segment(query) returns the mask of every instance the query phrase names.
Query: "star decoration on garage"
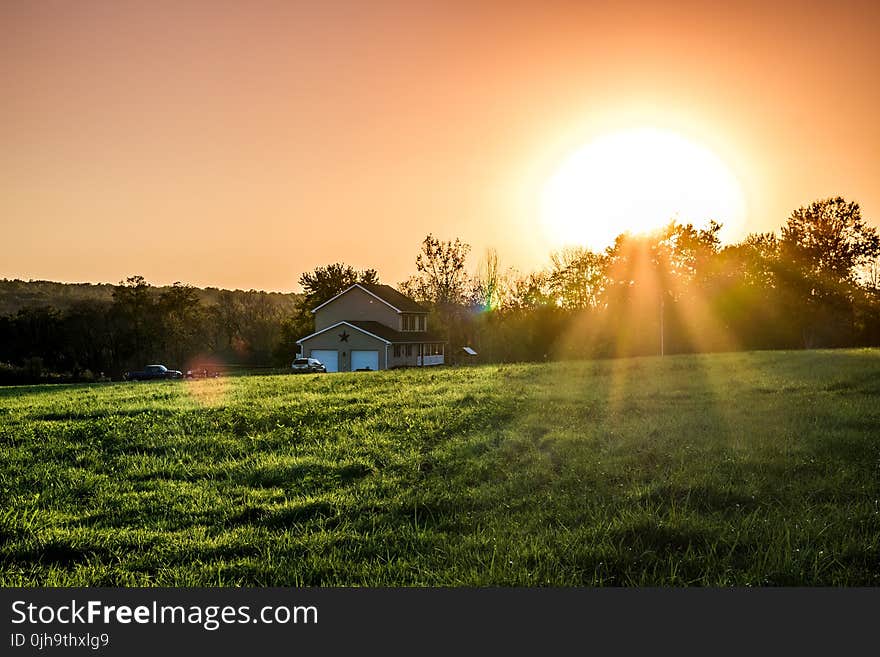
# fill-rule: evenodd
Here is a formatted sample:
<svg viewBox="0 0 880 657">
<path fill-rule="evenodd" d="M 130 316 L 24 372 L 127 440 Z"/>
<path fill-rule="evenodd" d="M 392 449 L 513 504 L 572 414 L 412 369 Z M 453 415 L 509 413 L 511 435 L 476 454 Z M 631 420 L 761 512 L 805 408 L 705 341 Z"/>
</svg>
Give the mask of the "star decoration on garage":
<svg viewBox="0 0 880 657">
<path fill-rule="evenodd" d="M 339 334 L 340 341 L 343 342 L 347 342 L 349 337 L 349 335 L 344 329 L 343 332 Z"/>
</svg>

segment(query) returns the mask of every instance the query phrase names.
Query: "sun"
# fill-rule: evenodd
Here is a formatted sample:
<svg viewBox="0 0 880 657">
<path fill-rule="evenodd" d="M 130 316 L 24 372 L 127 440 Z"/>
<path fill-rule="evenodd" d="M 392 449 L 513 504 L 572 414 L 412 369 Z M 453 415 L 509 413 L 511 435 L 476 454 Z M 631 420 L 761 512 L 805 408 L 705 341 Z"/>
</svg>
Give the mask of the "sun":
<svg viewBox="0 0 880 657">
<path fill-rule="evenodd" d="M 604 135 L 582 147 L 565 160 L 544 186 L 541 202 L 542 221 L 549 240 L 555 244 L 582 245 L 601 250 L 611 244 L 616 236 L 623 232 L 641 233 L 663 226 L 672 219 L 702 225 L 713 219 L 723 224 L 726 232 L 737 229 L 744 222 L 745 202 L 740 183 L 728 167 L 710 150 L 675 133 L 653 128 L 639 128 Z"/>
</svg>

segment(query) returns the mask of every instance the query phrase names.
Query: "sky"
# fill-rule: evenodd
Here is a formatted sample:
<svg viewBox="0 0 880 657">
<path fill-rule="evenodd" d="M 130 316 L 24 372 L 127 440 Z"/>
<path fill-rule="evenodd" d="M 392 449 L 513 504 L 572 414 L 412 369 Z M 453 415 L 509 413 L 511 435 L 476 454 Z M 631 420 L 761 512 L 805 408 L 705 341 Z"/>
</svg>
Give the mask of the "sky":
<svg viewBox="0 0 880 657">
<path fill-rule="evenodd" d="M 157 285 L 181 281 L 200 286 L 295 291 L 300 273 L 334 261 L 378 270 L 382 281 L 395 285 L 411 274 L 424 235 L 468 242 L 474 271 L 488 248 L 497 250 L 501 267 L 529 271 L 545 265 L 559 242 L 541 219 L 541 190 L 571 154 L 602 135 L 644 126 L 671 132 L 712 152 L 733 173 L 743 192 L 744 221 L 721 235 L 730 243 L 750 232 L 778 230 L 794 208 L 836 194 L 858 202 L 870 225 L 880 222 L 880 3 L 874 2 L 465 2 L 163 2 L 38 2 L 5 0 L 0 12 L 0 277 L 78 282 L 115 282 L 138 273 Z"/>
</svg>

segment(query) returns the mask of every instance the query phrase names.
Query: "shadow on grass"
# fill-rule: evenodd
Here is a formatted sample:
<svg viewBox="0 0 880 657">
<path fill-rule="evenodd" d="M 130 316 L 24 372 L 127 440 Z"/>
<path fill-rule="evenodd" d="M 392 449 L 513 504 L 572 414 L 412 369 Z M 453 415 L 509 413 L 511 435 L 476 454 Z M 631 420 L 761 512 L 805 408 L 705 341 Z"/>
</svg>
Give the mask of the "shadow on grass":
<svg viewBox="0 0 880 657">
<path fill-rule="evenodd" d="M 25 395 L 41 395 L 61 394 L 67 392 L 79 390 L 102 390 L 113 383 L 66 383 L 68 384 L 55 383 L 49 384 L 0 386 L 0 399 L 8 397 L 13 398 Z"/>
<path fill-rule="evenodd" d="M 703 485 L 698 485 L 687 487 L 666 484 L 659 487 L 644 495 L 639 496 L 636 500 L 641 503 L 651 506 L 657 506 L 665 510 L 672 508 L 689 509 L 712 513 L 725 513 L 735 509 L 741 511 L 751 510 L 760 506 L 760 501 L 754 496 L 736 491 L 719 489 L 714 487 Z"/>
<path fill-rule="evenodd" d="M 359 463 L 336 466 L 318 463 L 299 463 L 290 465 L 260 466 L 237 474 L 232 477 L 233 482 L 253 487 L 268 488 L 274 487 L 293 488 L 304 486 L 330 489 L 348 485 L 369 475 L 372 471 L 372 467 L 368 465 Z"/>
<path fill-rule="evenodd" d="M 41 545 L 27 544 L 23 546 L 14 546 L 7 552 L 6 561 L 20 565 L 24 563 L 39 563 L 66 566 L 89 562 L 95 559 L 104 559 L 110 557 L 110 552 L 101 546 L 84 544 L 60 538 L 56 538 Z"/>
<path fill-rule="evenodd" d="M 717 534 L 701 529 L 689 527 L 675 527 L 649 522 L 642 522 L 625 528 L 613 529 L 609 534 L 609 539 L 612 543 L 629 546 L 637 554 L 641 552 L 651 552 L 660 553 L 672 551 L 685 551 L 690 548 L 702 550 L 707 546 L 717 541 Z"/>
<path fill-rule="evenodd" d="M 314 500 L 308 502 L 287 505 L 280 507 L 260 507 L 250 506 L 228 518 L 225 524 L 229 526 L 242 525 L 250 525 L 278 529 L 289 528 L 316 520 L 325 520 L 332 519 L 338 516 L 340 512 L 333 504 L 324 500 Z"/>
<path fill-rule="evenodd" d="M 168 417 L 180 416 L 180 411 L 175 409 L 149 407 L 145 408 L 122 409 L 115 408 L 41 413 L 31 416 L 33 420 L 42 421 L 98 420 L 110 417 L 141 417 L 145 416 Z"/>
<path fill-rule="evenodd" d="M 823 390 L 830 392 L 866 394 L 875 395 L 880 394 L 880 372 L 870 372 L 855 374 L 845 378 L 836 380 L 826 385 Z"/>
</svg>

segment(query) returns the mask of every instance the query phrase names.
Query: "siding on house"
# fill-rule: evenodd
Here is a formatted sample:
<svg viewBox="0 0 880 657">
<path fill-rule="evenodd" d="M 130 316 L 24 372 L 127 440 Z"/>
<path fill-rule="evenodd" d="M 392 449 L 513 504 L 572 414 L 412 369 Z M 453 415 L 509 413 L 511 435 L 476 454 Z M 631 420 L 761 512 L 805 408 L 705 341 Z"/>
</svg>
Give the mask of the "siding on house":
<svg viewBox="0 0 880 657">
<path fill-rule="evenodd" d="M 315 332 L 320 331 L 340 321 L 360 320 L 367 321 L 376 321 L 399 330 L 400 322 L 398 313 L 385 303 L 360 288 L 354 287 L 331 303 L 319 309 L 314 313 L 315 321 Z"/>
</svg>

